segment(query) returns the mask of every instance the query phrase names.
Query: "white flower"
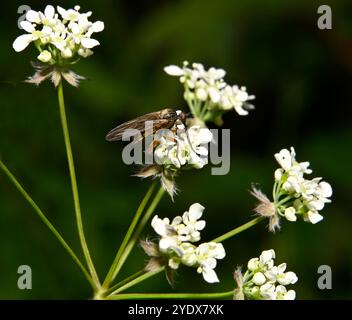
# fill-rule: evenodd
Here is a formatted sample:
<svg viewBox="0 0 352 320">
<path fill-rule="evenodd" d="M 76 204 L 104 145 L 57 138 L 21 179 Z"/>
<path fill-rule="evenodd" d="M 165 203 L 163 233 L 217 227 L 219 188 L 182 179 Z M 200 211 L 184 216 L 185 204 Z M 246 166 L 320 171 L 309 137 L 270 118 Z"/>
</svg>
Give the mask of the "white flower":
<svg viewBox="0 0 352 320">
<path fill-rule="evenodd" d="M 296 221 L 297 219 L 296 215 L 296 211 L 294 207 L 291 206 L 291 207 L 286 208 L 284 212 L 285 216 L 285 218 L 289 221 Z"/>
<path fill-rule="evenodd" d="M 262 285 L 266 282 L 266 278 L 263 273 L 259 272 L 255 273 L 252 279 L 253 283 L 256 285 Z"/>
<path fill-rule="evenodd" d="M 310 210 L 304 214 L 304 220 L 313 224 L 315 224 L 323 220 L 323 216 L 321 215 L 316 211 L 312 211 Z"/>
<path fill-rule="evenodd" d="M 276 300 L 277 295 L 276 294 L 275 289 L 276 289 L 274 284 L 268 282 L 261 286 L 260 287 L 259 291 L 261 298 L 261 299 L 266 300 Z"/>
<path fill-rule="evenodd" d="M 227 85 L 224 89 L 222 94 L 221 97 L 221 102 L 220 104 L 223 109 L 226 110 L 233 108 L 234 108 L 237 113 L 242 116 L 248 115 L 248 111 L 247 110 L 252 108 L 252 106 L 247 103 L 249 101 L 254 99 L 256 97 L 253 95 L 249 95 L 246 91 L 246 87 L 242 86 L 243 87 L 238 87 L 237 85 L 231 86 Z"/>
<path fill-rule="evenodd" d="M 192 126 L 185 132 L 181 131 L 174 135 L 163 136 L 158 140 L 159 144 L 154 151 L 154 157 L 157 163 L 161 165 L 168 165 L 172 164 L 177 169 L 187 165 L 191 166 L 197 169 L 201 168 L 208 163 L 208 149 L 206 146 L 212 139 L 212 134 L 210 130 L 206 128 L 202 128 L 199 126 Z"/>
<path fill-rule="evenodd" d="M 206 70 L 202 64 L 194 62 L 190 68 L 188 61 L 185 61 L 182 68 L 175 65 L 171 65 L 164 68 L 164 71 L 169 75 L 179 77 L 180 81 L 185 87 L 185 91 L 184 96 L 189 104 L 193 105 L 195 99 L 205 104 L 201 108 L 212 110 L 216 109 L 223 112 L 228 110 L 233 109 L 240 115 L 247 115 L 249 109 L 253 109 L 252 105 L 248 104 L 248 101 L 255 99 L 253 95 L 248 95 L 244 86 L 240 87 L 236 85 L 232 86 L 228 85 L 224 80 L 226 73 L 223 69 L 219 69 L 212 67 Z M 194 115 L 201 118 L 203 111 Z"/>
<path fill-rule="evenodd" d="M 44 50 L 38 55 L 37 59 L 45 63 L 49 62 L 52 58 L 52 56 L 50 52 L 46 50 Z"/>
<path fill-rule="evenodd" d="M 223 244 L 211 242 L 209 243 L 204 243 L 198 246 L 196 250 L 197 259 L 199 266 L 197 270 L 198 273 L 202 273 L 204 280 L 210 283 L 219 282 L 219 280 L 214 270 L 217 264 L 216 259 L 223 259 L 225 256 L 225 251 L 222 245 Z"/>
<path fill-rule="evenodd" d="M 191 244 L 186 242 L 187 243 L 183 243 L 180 245 L 181 255 L 181 260 L 184 265 L 189 266 L 193 266 L 197 263 L 197 259 L 196 248 L 195 246 Z"/>
<path fill-rule="evenodd" d="M 172 76 L 180 76 L 184 75 L 184 70 L 179 67 L 175 65 L 169 65 L 171 66 L 164 67 L 164 71 L 168 74 Z"/>
<path fill-rule="evenodd" d="M 265 265 L 266 264 L 270 261 L 275 258 L 275 251 L 272 249 L 268 250 L 266 250 L 262 252 L 259 258 L 261 263 Z"/>
<path fill-rule="evenodd" d="M 186 233 L 184 234 L 189 237 L 188 241 L 195 242 L 200 240 L 200 231 L 204 229 L 206 224 L 207 223 L 203 220 L 198 220 L 201 218 L 203 211 L 205 208 L 201 205 L 199 203 L 195 203 L 190 206 L 189 210 L 184 213 L 182 217 L 185 227 L 182 233 Z"/>
<path fill-rule="evenodd" d="M 172 269 L 178 269 L 180 264 L 197 268 L 197 272 L 202 274 L 205 281 L 211 283 L 220 282 L 214 270 L 217 264 L 217 259 L 223 259 L 225 256 L 225 251 L 222 244 L 213 242 L 207 243 L 202 243 L 197 247 L 190 242 L 195 242 L 200 240 L 200 230 L 204 229 L 205 225 L 205 221 L 200 219 L 205 208 L 198 203 L 194 203 L 190 207 L 182 216 L 177 216 L 170 222 L 169 218 L 160 219 L 157 215 L 152 219 L 151 224 L 156 233 L 160 236 L 158 247 L 161 255 L 168 257 L 167 266 Z"/>
<path fill-rule="evenodd" d="M 312 170 L 309 167 L 309 162 L 297 162 L 296 157 L 295 149 L 291 146 L 291 150 L 283 149 L 274 155 L 281 168 L 275 170 L 274 176 L 275 178 L 275 186 L 281 189 L 276 189 L 275 206 L 277 210 L 276 215 L 279 220 L 279 215 L 283 216 L 289 221 L 296 221 L 300 214 L 304 220 L 313 224 L 317 223 L 324 218 L 319 212 L 324 208 L 325 204 L 332 201 L 328 198 L 332 196 L 332 189 L 330 184 L 324 181 L 319 177 L 311 179 L 306 179 L 304 174 L 311 174 Z"/>
<path fill-rule="evenodd" d="M 287 285 L 296 283 L 298 280 L 298 279 L 295 273 L 290 271 L 288 272 L 279 274 L 277 277 L 277 282 L 281 284 L 282 285 L 286 286 Z"/>
<path fill-rule="evenodd" d="M 295 160 L 295 152 L 293 148 L 291 146 L 291 154 L 287 149 L 283 149 L 278 153 L 277 153 L 274 155 L 276 159 L 283 169 L 286 171 L 290 170 Z"/>
<path fill-rule="evenodd" d="M 283 263 L 277 266 L 274 266 L 275 252 L 272 248 L 271 250 L 266 250 L 262 252 L 259 258 L 253 258 L 248 261 L 248 269 L 243 277 L 240 272 L 240 276 L 236 275 L 235 279 L 237 283 L 237 291 L 235 297 L 241 298 L 266 300 L 291 300 L 295 299 L 295 290 L 289 290 L 288 292 L 285 286 L 296 283 L 298 279 L 295 273 L 291 271 L 285 272 L 286 268 L 286 263 Z"/>
<path fill-rule="evenodd" d="M 156 233 L 161 236 L 159 243 L 159 247 L 162 252 L 166 252 L 169 250 L 173 250 L 178 251 L 178 246 L 181 241 L 179 239 L 175 229 L 174 225 L 170 224 L 170 220 L 167 218 L 161 219 L 157 216 L 155 216 L 152 220 L 151 224 Z"/>
<path fill-rule="evenodd" d="M 100 21 L 92 22 L 88 20 L 92 12 L 82 13 L 79 12 L 79 6 L 66 10 L 58 6 L 56 12 L 53 6 L 49 5 L 44 8 L 44 13 L 40 11 L 29 10 L 26 15 L 26 20 L 21 22 L 21 26 L 27 33 L 16 38 L 13 44 L 13 48 L 17 52 L 24 50 L 31 42 L 36 41 L 36 45 L 40 47 L 41 51 L 49 51 L 57 49 L 63 59 L 73 59 L 77 55 L 83 57 L 87 57 L 92 54 L 91 48 L 100 45 L 98 41 L 92 38 L 93 33 L 101 32 L 104 28 L 104 23 Z M 39 55 L 43 63 L 51 61 L 53 57 L 45 62 L 47 56 Z"/>
<path fill-rule="evenodd" d="M 259 265 L 259 258 L 253 258 L 249 260 L 247 266 L 248 270 L 253 271 L 257 269 L 258 269 Z"/>
<path fill-rule="evenodd" d="M 287 291 L 286 287 L 279 285 L 278 287 L 277 285 L 275 292 L 276 290 L 276 299 L 279 300 L 295 300 L 296 295 L 295 291 L 291 289 L 292 290 Z"/>
</svg>

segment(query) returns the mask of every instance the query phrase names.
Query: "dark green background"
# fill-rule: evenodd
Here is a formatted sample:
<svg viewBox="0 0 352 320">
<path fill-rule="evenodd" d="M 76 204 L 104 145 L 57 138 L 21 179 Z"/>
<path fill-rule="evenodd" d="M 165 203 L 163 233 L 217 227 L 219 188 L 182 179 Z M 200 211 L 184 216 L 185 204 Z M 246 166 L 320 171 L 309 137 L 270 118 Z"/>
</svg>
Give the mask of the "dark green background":
<svg viewBox="0 0 352 320">
<path fill-rule="evenodd" d="M 295 1 L 224 0 L 144 1 L 142 5 L 131 1 L 81 1 L 82 11 L 93 10 L 93 20 L 105 21 L 105 30 L 96 36 L 101 43 L 94 55 L 75 66 L 75 71 L 90 78 L 77 89 L 66 86 L 65 92 L 87 238 L 100 275 L 105 274 L 136 208 L 150 183 L 130 176 L 136 168 L 125 166 L 121 159 L 122 143 L 110 144 L 104 141 L 105 133 L 115 125 L 130 118 L 168 106 L 186 109 L 178 80 L 165 75 L 162 69 L 167 64 L 181 64 L 184 59 L 227 69 L 226 81 L 247 86 L 250 93 L 256 94 L 255 109 L 248 117 L 239 117 L 234 111 L 226 115 L 224 127 L 231 128 L 231 172 L 225 176 L 210 176 L 210 166 L 202 170 L 186 172 L 177 180 L 180 192 L 174 203 L 165 196 L 156 211 L 161 217 L 182 214 L 194 201 L 205 205 L 206 230 L 202 240 L 209 240 L 250 219 L 255 201 L 248 192 L 252 182 L 258 182 L 266 193 L 271 193 L 274 170 L 277 166 L 272 154 L 285 147 L 295 146 L 298 160 L 310 160 L 315 176 L 321 176 L 332 184 L 334 190 L 333 201 L 323 212 L 325 219 L 317 225 L 284 222 L 281 232 L 274 235 L 267 232 L 263 223 L 224 243 L 228 255 L 216 268 L 222 283 L 213 285 L 206 284 L 193 269 L 180 268 L 174 291 L 226 291 L 234 286 L 232 271 L 236 265 L 244 263 L 265 249 L 274 248 L 277 253 L 277 263 L 288 262 L 288 269 L 297 272 L 300 281 L 294 286 L 298 299 L 321 298 L 352 298 L 351 197 L 352 130 L 351 126 L 352 14 L 350 1 Z M 20 82 L 32 72 L 29 61 L 37 55 L 33 48 L 15 54 L 11 46 L 13 41 L 22 32 L 17 29 L 17 9 L 20 4 L 27 4 L 38 10 L 44 9 L 44 1 L 22 1 L 1 3 L 0 36 L 0 155 L 75 249 L 79 250 L 69 181 L 55 90 L 48 82 L 38 88 Z M 91 298 L 90 288 L 69 257 L 4 175 L 0 173 L 0 299 Z M 163 276 L 159 275 L 134 288 L 135 292 L 172 292 Z M 33 273 L 33 290 L 22 291 L 17 288 L 17 267 L 23 264 L 31 265 Z M 330 3 L 333 14 L 333 30 L 317 29 L 317 6 Z M 333 273 L 333 289 L 322 291 L 317 288 L 318 267 L 324 264 L 330 265 Z M 140 269 L 147 259 L 139 247 L 133 252 L 122 273 L 128 275 Z M 61 1 L 56 3 L 68 8 L 79 2 Z M 154 236 L 149 227 L 144 234 Z"/>
</svg>

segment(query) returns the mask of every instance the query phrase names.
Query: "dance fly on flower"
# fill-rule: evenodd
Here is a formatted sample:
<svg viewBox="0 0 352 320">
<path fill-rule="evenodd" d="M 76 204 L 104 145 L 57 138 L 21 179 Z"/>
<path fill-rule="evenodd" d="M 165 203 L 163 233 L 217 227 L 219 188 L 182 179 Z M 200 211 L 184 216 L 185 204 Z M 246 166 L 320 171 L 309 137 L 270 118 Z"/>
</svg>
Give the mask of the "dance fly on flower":
<svg viewBox="0 0 352 320">
<path fill-rule="evenodd" d="M 106 136 L 106 140 L 110 142 L 122 140 L 124 134 L 128 133 L 128 129 L 132 134 L 130 135 L 134 136 L 139 133 L 143 139 L 152 134 L 154 134 L 159 130 L 166 129 L 171 129 L 175 124 L 179 120 L 185 127 L 185 122 L 188 116 L 189 115 L 181 111 L 177 111 L 167 108 L 162 110 L 146 114 L 129 121 L 125 122 L 111 130 Z M 133 142 L 137 142 L 142 139 L 138 139 Z M 150 123 L 150 127 L 148 126 Z"/>
</svg>

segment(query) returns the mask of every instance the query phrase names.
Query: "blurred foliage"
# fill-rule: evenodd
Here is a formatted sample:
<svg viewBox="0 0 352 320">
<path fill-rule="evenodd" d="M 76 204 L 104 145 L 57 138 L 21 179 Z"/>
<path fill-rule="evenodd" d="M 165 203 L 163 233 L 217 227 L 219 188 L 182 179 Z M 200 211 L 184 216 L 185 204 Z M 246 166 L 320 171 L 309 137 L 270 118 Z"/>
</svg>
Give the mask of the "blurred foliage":
<svg viewBox="0 0 352 320">
<path fill-rule="evenodd" d="M 352 66 L 352 1 L 323 1 L 333 8 L 333 30 L 318 30 L 317 25 L 319 1 L 293 0 L 246 1 L 220 0 L 144 1 L 141 5 L 133 1 L 81 1 L 82 11 L 93 10 L 93 19 L 105 21 L 106 29 L 97 36 L 102 45 L 96 49 L 94 55 L 75 66 L 75 71 L 90 78 L 77 89 L 66 87 L 66 100 L 87 238 L 100 275 L 105 274 L 137 206 L 150 182 L 131 177 L 134 168 L 125 166 L 121 159 L 122 144 L 109 144 L 104 141 L 104 134 L 115 125 L 132 117 L 168 106 L 186 108 L 179 83 L 162 72 L 163 66 L 188 60 L 225 68 L 228 82 L 246 85 L 256 96 L 256 110 L 246 117 L 239 117 L 234 113 L 226 114 L 224 128 L 231 128 L 231 172 L 225 176 L 211 176 L 209 167 L 203 170 L 186 172 L 177 180 L 181 191 L 174 204 L 165 196 L 155 213 L 171 217 L 185 211 L 192 202 L 199 202 L 206 207 L 205 216 L 208 226 L 202 239 L 210 239 L 250 219 L 255 200 L 248 193 L 251 183 L 256 181 L 269 194 L 271 190 L 273 171 L 277 166 L 272 155 L 283 147 L 295 146 L 299 160 L 310 160 L 316 176 L 322 176 L 334 186 L 333 203 L 326 207 L 324 221 L 314 226 L 301 222 L 283 224 L 282 231 L 274 235 L 267 232 L 263 223 L 225 243 L 228 258 L 219 264 L 220 284 L 208 285 L 192 270 L 180 269 L 174 291 L 213 291 L 228 290 L 234 286 L 232 272 L 235 266 L 243 264 L 264 249 L 275 248 L 278 262 L 284 262 L 300 276 L 295 288 L 299 299 L 322 298 L 352 298 L 351 196 L 352 130 L 351 124 Z M 1 109 L 0 116 L 0 155 L 75 249 L 79 250 L 69 181 L 55 91 L 48 82 L 37 88 L 21 81 L 32 72 L 29 61 L 36 56 L 33 48 L 17 55 L 11 48 L 12 41 L 21 33 L 16 26 L 18 5 L 27 4 L 38 10 L 45 5 L 43 1 L 13 1 L 1 3 L 0 82 Z M 0 299 L 83 298 L 91 296 L 90 288 L 69 257 L 4 176 L 0 173 Z M 33 290 L 22 291 L 17 288 L 17 267 L 23 264 L 31 265 L 33 273 Z M 322 264 L 331 265 L 333 273 L 333 290 L 319 290 L 316 283 L 318 278 L 317 269 Z M 133 291 L 167 292 L 171 290 L 162 275 L 133 288 Z M 146 258 L 138 247 L 124 267 L 122 276 L 139 270 Z M 53 1 L 65 7 L 73 6 L 77 1 Z M 144 234 L 151 235 L 150 228 Z"/>
</svg>

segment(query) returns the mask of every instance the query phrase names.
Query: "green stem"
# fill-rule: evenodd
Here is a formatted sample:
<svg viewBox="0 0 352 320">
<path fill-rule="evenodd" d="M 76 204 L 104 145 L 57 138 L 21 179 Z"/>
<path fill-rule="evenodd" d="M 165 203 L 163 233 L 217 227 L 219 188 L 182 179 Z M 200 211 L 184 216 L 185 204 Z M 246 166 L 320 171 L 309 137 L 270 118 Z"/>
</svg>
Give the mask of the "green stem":
<svg viewBox="0 0 352 320">
<path fill-rule="evenodd" d="M 147 294 L 139 293 L 125 294 L 121 294 L 113 296 L 109 296 L 108 300 L 109 299 L 114 300 L 121 300 L 144 299 L 223 299 L 233 297 L 234 291 L 215 293 L 157 293 Z"/>
<path fill-rule="evenodd" d="M 134 279 L 135 280 L 130 281 L 124 285 L 112 292 L 108 297 L 112 296 L 129 288 L 151 277 L 158 274 L 164 270 L 164 267 L 160 267 L 160 268 L 154 271 L 150 271 L 143 274 Z"/>
<path fill-rule="evenodd" d="M 223 242 L 223 241 L 228 239 L 249 228 L 255 225 L 261 221 L 265 219 L 266 218 L 259 216 L 261 217 L 257 217 L 246 223 L 224 234 L 212 240 L 214 242 Z"/>
<path fill-rule="evenodd" d="M 32 207 L 36 212 L 42 221 L 49 229 L 58 240 L 64 248 L 72 258 L 94 289 L 96 289 L 95 284 L 92 279 L 88 272 L 74 252 L 56 229 L 48 219 L 39 207 L 25 190 L 18 181 L 1 160 L 0 161 L 0 167 L 6 175 L 22 195 L 25 199 Z"/>
<path fill-rule="evenodd" d="M 277 207 L 292 199 L 292 197 L 293 196 L 289 195 L 287 196 L 281 200 L 276 203 L 276 205 Z"/>
<path fill-rule="evenodd" d="M 111 287 L 103 293 L 103 297 L 105 295 L 108 295 L 124 285 L 129 282 L 146 273 L 145 269 L 143 269 L 135 273 L 121 281 Z"/>
<path fill-rule="evenodd" d="M 140 218 L 155 188 L 157 182 L 153 182 L 153 183 L 148 190 L 137 210 L 129 228 L 126 234 L 120 247 L 119 248 L 114 260 L 104 281 L 102 288 L 108 288 L 109 285 L 113 279 L 115 274 L 116 267 L 120 260 L 122 255 L 124 252 Z"/>
<path fill-rule="evenodd" d="M 69 133 L 66 114 L 65 107 L 62 80 L 58 87 L 58 99 L 59 103 L 60 115 L 64 138 L 71 181 L 72 191 L 74 203 L 78 232 L 81 245 L 86 261 L 89 270 L 96 287 L 100 288 L 100 282 L 90 255 L 87 243 L 85 237 L 83 227 L 81 212 L 78 190 L 75 170 Z"/>
<path fill-rule="evenodd" d="M 117 264 L 112 274 L 111 281 L 113 281 L 121 269 L 124 263 L 128 257 L 139 237 L 146 224 L 149 220 L 156 207 L 160 201 L 165 191 L 164 190 L 161 186 L 158 192 L 147 210 L 140 222 L 135 232 L 128 243 Z M 105 284 L 109 285 L 109 282 Z"/>
</svg>

